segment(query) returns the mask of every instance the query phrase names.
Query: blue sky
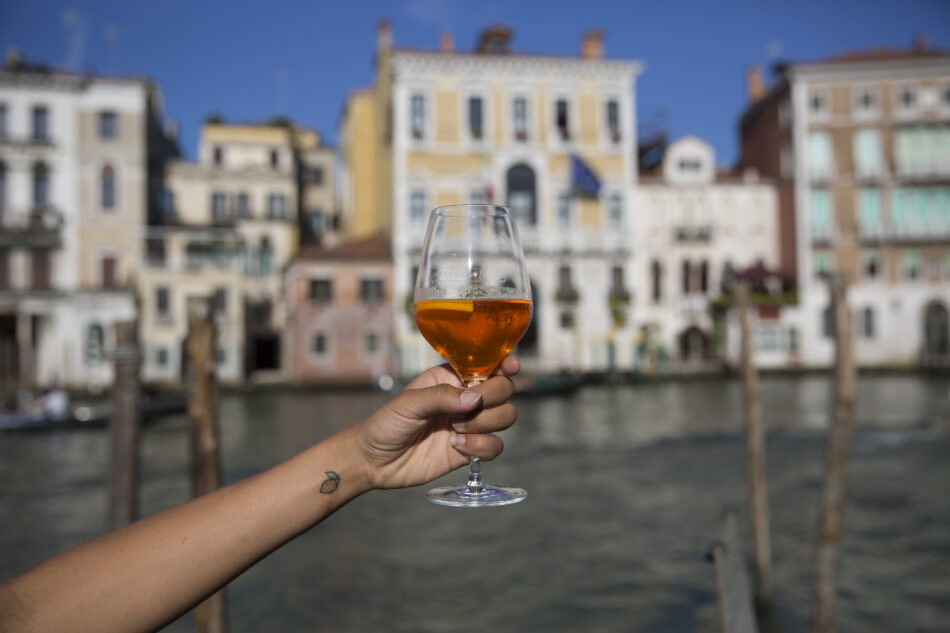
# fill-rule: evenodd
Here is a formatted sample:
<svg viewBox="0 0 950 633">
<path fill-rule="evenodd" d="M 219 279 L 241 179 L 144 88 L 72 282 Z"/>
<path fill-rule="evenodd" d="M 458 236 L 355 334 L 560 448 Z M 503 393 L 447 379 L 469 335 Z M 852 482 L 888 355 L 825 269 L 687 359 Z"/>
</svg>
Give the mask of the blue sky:
<svg viewBox="0 0 950 633">
<path fill-rule="evenodd" d="M 317 129 L 334 144 L 338 118 L 347 92 L 373 81 L 372 64 L 377 19 L 386 15 L 392 22 L 396 45 L 436 48 L 440 32 L 451 31 L 458 49 L 471 49 L 482 26 L 503 21 L 515 29 L 514 50 L 575 55 L 582 32 L 591 26 L 605 29 L 607 56 L 642 60 L 647 68 L 638 83 L 638 108 L 642 119 L 664 113 L 672 137 L 695 133 L 714 144 L 720 164 L 731 164 L 736 156 L 736 120 L 744 105 L 744 72 L 749 63 L 769 64 L 777 59 L 811 60 L 843 51 L 880 45 L 907 47 L 918 33 L 925 32 L 934 46 L 950 49 L 950 0 L 857 1 L 803 0 L 787 3 L 747 0 L 637 2 L 632 1 L 391 0 L 226 2 L 205 0 L 147 2 L 143 0 L 0 0 L 0 49 L 17 46 L 25 58 L 68 68 L 125 74 L 141 73 L 156 79 L 162 88 L 166 115 L 178 120 L 185 154 L 193 156 L 201 121 L 212 112 L 231 120 L 262 120 L 285 114 Z"/>
</svg>

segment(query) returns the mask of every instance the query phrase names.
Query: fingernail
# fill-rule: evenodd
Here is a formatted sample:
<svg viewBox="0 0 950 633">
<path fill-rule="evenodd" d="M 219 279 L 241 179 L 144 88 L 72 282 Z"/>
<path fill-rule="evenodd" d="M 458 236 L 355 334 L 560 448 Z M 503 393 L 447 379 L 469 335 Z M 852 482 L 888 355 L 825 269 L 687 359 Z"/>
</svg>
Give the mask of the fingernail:
<svg viewBox="0 0 950 633">
<path fill-rule="evenodd" d="M 465 422 L 457 422 L 452 424 L 453 428 L 457 431 L 459 432 L 463 432 L 466 428 L 467 423 Z"/>
<path fill-rule="evenodd" d="M 481 394 L 474 391 L 466 390 L 461 393 L 459 397 L 459 401 L 461 405 L 465 406 L 469 406 L 475 403 L 481 399 Z"/>
<path fill-rule="evenodd" d="M 450 444 L 455 447 L 463 446 L 466 442 L 466 435 L 452 435 L 450 438 Z"/>
</svg>

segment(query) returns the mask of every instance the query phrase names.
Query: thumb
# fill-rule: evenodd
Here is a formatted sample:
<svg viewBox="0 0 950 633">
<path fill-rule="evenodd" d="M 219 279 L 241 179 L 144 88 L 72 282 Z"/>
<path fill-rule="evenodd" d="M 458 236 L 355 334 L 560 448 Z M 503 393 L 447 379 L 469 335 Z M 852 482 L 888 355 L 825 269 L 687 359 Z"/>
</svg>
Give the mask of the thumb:
<svg viewBox="0 0 950 633">
<path fill-rule="evenodd" d="M 399 411 L 408 418 L 423 420 L 441 413 L 447 414 L 464 413 L 474 410 L 482 403 L 482 397 L 479 392 L 467 389 L 461 389 L 445 383 L 425 388 L 404 390 L 399 398 Z"/>
</svg>

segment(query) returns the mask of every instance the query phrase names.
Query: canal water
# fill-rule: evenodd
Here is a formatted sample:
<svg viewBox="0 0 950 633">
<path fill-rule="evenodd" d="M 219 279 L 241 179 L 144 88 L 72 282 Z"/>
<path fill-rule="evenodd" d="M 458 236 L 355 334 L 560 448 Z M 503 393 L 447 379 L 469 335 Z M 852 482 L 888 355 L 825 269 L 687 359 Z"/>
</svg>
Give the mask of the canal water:
<svg viewBox="0 0 950 633">
<path fill-rule="evenodd" d="M 714 569 L 704 556 L 717 535 L 720 513 L 729 506 L 745 511 L 741 384 L 719 379 L 585 388 L 569 397 L 518 398 L 519 422 L 505 434 L 505 454 L 483 467 L 488 481 L 524 486 L 530 493 L 526 502 L 508 508 L 463 510 L 426 504 L 421 489 L 369 493 L 257 565 L 228 587 L 231 632 L 337 632 L 604 631 L 685 632 L 718 630 Z M 946 631 L 950 617 L 950 392 L 945 379 L 892 375 L 861 376 L 840 569 L 839 616 L 840 631 Z M 14 575 L 58 552 L 102 533 L 107 501 L 108 446 L 104 430 L 0 435 L 0 578 Z M 811 611 L 816 525 L 832 381 L 825 376 L 763 378 L 761 398 L 766 423 L 777 631 L 806 631 Z M 225 479 L 230 482 L 257 473 L 373 411 L 387 396 L 378 393 L 272 392 L 224 395 L 220 408 Z M 148 427 L 142 440 L 142 509 L 148 515 L 188 499 L 187 435 L 183 418 L 170 418 Z M 190 614 L 165 629 L 175 633 L 193 630 Z M 440 483 L 459 483 L 465 474 L 458 471 Z"/>
</svg>

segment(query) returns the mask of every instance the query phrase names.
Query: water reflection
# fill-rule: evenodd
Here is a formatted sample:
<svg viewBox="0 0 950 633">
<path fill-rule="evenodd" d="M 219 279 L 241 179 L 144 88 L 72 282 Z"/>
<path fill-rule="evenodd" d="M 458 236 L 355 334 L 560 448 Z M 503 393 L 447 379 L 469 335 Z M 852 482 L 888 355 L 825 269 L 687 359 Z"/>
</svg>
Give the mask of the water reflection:
<svg viewBox="0 0 950 633">
<path fill-rule="evenodd" d="M 737 381 L 704 381 L 587 388 L 565 398 L 518 398 L 519 423 L 505 434 L 506 452 L 484 468 L 493 481 L 524 486 L 529 500 L 515 507 L 476 512 L 439 508 L 423 502 L 421 489 L 368 494 L 260 563 L 230 585 L 231 631 L 400 631 L 545 630 L 718 631 L 713 570 L 703 557 L 725 506 L 743 507 L 743 393 Z M 950 563 L 950 500 L 945 493 L 950 479 L 947 382 L 911 376 L 871 376 L 860 381 L 841 574 L 841 630 L 937 630 L 950 618 L 945 569 Z M 12 575 L 103 530 L 106 509 L 107 437 L 100 431 L 0 436 L 0 571 Z M 814 536 L 824 445 L 832 385 L 824 376 L 766 377 L 761 383 L 763 415 L 770 432 L 768 451 L 777 611 L 785 630 L 805 630 L 810 609 Z M 275 392 L 224 395 L 221 404 L 222 455 L 226 482 L 263 470 L 376 409 L 385 399 L 381 393 Z M 147 428 L 142 446 L 142 509 L 147 515 L 189 498 L 187 436 L 183 419 L 174 419 Z M 187 618 L 167 628 L 176 633 L 192 630 Z M 443 483 L 457 483 L 464 475 L 454 472 Z"/>
</svg>

